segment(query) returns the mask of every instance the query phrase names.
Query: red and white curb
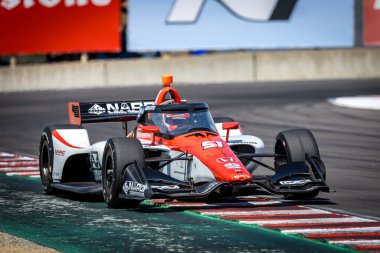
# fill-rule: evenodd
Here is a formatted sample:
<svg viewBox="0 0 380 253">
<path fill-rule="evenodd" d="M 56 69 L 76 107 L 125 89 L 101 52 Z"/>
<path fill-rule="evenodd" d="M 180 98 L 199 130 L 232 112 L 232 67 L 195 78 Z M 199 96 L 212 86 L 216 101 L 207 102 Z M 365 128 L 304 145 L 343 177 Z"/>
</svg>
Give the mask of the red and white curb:
<svg viewBox="0 0 380 253">
<path fill-rule="evenodd" d="M 163 204 L 172 208 L 179 208 L 204 215 L 216 217 L 222 219 L 235 221 L 244 224 L 248 224 L 262 227 L 267 229 L 278 230 L 285 234 L 296 235 L 300 235 L 313 240 L 319 240 L 327 242 L 334 245 L 349 247 L 355 250 L 361 251 L 380 252 L 380 221 L 344 214 L 298 205 L 294 205 L 277 200 L 267 198 L 252 196 L 246 196 L 223 200 L 215 203 L 171 201 L 165 200 L 156 200 L 152 202 L 158 204 Z"/>
<path fill-rule="evenodd" d="M 348 97 L 344 97 L 332 98 L 328 99 L 328 102 L 337 106 L 338 106 L 361 109 L 380 110 L 380 95 L 375 95 L 371 96 L 362 96 Z"/>
<path fill-rule="evenodd" d="M 372 219 L 337 213 L 330 211 L 286 203 L 280 200 L 254 196 L 243 196 L 235 198 L 226 198 L 222 201 L 213 203 L 199 202 L 191 202 L 160 200 L 153 201 L 153 203 L 162 204 L 174 208 L 179 208 L 204 215 L 216 217 L 227 220 L 232 220 L 240 223 L 258 226 L 269 229 L 280 231 L 285 234 L 296 235 L 301 235 L 309 239 L 326 241 L 331 244 L 349 247 L 353 249 L 361 251 L 380 252 L 380 221 Z M 0 152 L 0 173 L 11 176 L 16 175 L 37 178 L 39 177 L 39 164 L 38 159 L 25 156 Z"/>
<path fill-rule="evenodd" d="M 38 159 L 33 158 L 25 156 L 13 154 L 2 152 L 0 152 L 0 173 L 5 174 L 9 176 L 13 176 L 15 175 L 35 178 L 39 178 L 40 176 L 39 167 L 39 163 Z"/>
</svg>

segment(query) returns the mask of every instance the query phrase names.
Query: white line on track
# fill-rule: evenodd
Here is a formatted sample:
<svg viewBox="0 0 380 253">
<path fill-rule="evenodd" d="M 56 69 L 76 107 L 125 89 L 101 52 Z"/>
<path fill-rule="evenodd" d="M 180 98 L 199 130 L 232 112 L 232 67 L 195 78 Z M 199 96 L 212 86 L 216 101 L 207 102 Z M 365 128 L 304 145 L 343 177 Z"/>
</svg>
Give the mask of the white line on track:
<svg viewBox="0 0 380 253">
<path fill-rule="evenodd" d="M 255 221 L 247 220 L 240 220 L 239 223 L 250 224 L 262 225 L 271 224 L 297 224 L 318 223 L 330 223 L 351 222 L 358 222 L 369 221 L 369 220 L 361 218 L 355 217 L 350 217 L 346 218 L 326 218 L 306 219 L 286 219 L 266 220 L 253 220 Z"/>
<path fill-rule="evenodd" d="M 0 157 L 15 157 L 16 155 L 9 153 L 4 152 L 0 152 Z"/>
<path fill-rule="evenodd" d="M 380 228 L 379 226 L 377 227 L 365 227 L 345 228 L 332 228 L 304 229 L 285 229 L 280 231 L 284 233 L 287 234 L 323 234 L 338 233 L 336 232 L 343 233 L 357 233 L 376 232 L 380 232 Z"/>
<path fill-rule="evenodd" d="M 172 207 L 195 207 L 193 208 L 200 207 L 240 207 L 259 206 L 265 206 L 279 204 L 282 202 L 278 201 L 273 201 L 267 200 L 269 201 L 249 201 L 245 202 L 229 203 L 218 203 L 214 204 L 202 203 L 195 202 L 197 203 L 186 202 L 188 203 L 181 202 L 165 203 L 164 204 L 169 206 Z"/>
<path fill-rule="evenodd" d="M 21 162 L 34 161 L 38 161 L 38 159 L 27 157 L 18 157 L 10 158 L 0 157 L 0 162 Z"/>
<path fill-rule="evenodd" d="M 367 245 L 380 245 L 380 240 L 379 240 L 373 239 L 375 240 L 349 240 L 331 241 L 327 241 L 332 244 L 349 245 L 362 245 L 360 246 Z"/>
<path fill-rule="evenodd" d="M 250 215 L 263 215 L 263 214 L 267 215 L 274 214 L 272 215 L 281 214 L 290 214 L 288 215 L 295 214 L 329 214 L 332 212 L 316 209 L 308 209 L 304 210 L 281 210 L 269 211 L 271 210 L 265 211 L 253 211 L 255 210 L 249 211 L 214 211 L 200 212 L 201 214 L 213 216 L 231 216 Z"/>
<path fill-rule="evenodd" d="M 31 164 L 31 163 L 39 165 L 38 164 L 38 160 L 31 160 L 15 161 L 1 161 L 0 159 L 0 165 L 6 165 L 11 166 L 16 165 Z"/>
<path fill-rule="evenodd" d="M 14 172 L 6 173 L 7 176 L 16 176 L 14 175 L 23 176 L 38 176 L 40 175 L 39 171 L 35 172 Z"/>
<path fill-rule="evenodd" d="M 371 96 L 364 96 L 348 97 L 344 97 L 332 98 L 328 99 L 328 102 L 335 105 L 340 106 L 352 108 L 365 109 L 376 110 L 380 110 L 380 95 L 375 95 Z"/>
</svg>

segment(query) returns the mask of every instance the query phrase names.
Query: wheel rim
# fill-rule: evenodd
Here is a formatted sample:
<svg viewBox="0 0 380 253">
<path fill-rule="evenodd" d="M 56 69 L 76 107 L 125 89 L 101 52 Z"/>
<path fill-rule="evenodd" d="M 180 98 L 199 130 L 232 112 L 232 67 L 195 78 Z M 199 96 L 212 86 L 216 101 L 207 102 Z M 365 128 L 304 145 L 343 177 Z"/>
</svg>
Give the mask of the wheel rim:
<svg viewBox="0 0 380 253">
<path fill-rule="evenodd" d="M 41 179 L 44 186 L 48 186 L 50 182 L 51 178 L 51 170 L 49 164 L 49 159 L 48 148 L 46 144 L 45 143 L 42 149 L 41 161 L 40 162 L 41 165 L 40 169 Z"/>
<path fill-rule="evenodd" d="M 114 168 L 113 159 L 110 158 L 112 157 L 108 157 L 107 160 L 105 171 L 105 179 L 106 187 L 110 190 L 111 190 L 113 182 L 113 177 L 114 175 L 113 170 Z"/>
<path fill-rule="evenodd" d="M 273 153 L 277 154 L 285 156 L 286 157 L 275 157 L 274 160 L 275 169 L 277 170 L 280 166 L 289 162 L 288 159 L 286 152 L 285 145 L 281 140 L 277 140 L 276 144 L 275 145 L 275 152 Z"/>
</svg>

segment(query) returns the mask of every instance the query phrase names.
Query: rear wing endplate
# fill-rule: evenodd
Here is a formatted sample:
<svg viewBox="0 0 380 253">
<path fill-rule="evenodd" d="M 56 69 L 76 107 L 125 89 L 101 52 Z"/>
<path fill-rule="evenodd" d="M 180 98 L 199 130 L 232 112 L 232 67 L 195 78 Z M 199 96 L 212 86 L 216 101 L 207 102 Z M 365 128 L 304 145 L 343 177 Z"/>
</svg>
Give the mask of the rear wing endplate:
<svg viewBox="0 0 380 253">
<path fill-rule="evenodd" d="M 143 106 L 154 105 L 154 101 L 150 100 L 142 100 L 140 101 L 123 101 L 101 102 L 87 102 L 83 103 L 77 102 L 68 102 L 68 108 L 69 120 L 70 124 L 79 125 L 86 123 L 113 122 L 120 122 L 127 121 L 136 120 L 140 109 Z"/>
</svg>

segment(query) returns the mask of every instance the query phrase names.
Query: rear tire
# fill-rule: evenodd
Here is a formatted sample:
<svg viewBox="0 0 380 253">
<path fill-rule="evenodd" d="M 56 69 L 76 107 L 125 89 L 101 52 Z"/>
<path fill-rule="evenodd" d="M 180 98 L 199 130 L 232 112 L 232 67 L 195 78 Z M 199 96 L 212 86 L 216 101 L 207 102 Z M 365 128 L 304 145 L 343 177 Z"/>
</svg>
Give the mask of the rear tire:
<svg viewBox="0 0 380 253">
<path fill-rule="evenodd" d="M 47 133 L 43 132 L 40 143 L 39 165 L 40 174 L 41 182 L 43 186 L 43 188 L 46 194 L 53 194 L 55 193 L 55 189 L 51 187 L 51 186 L 53 182 L 52 176 L 53 168 L 53 159 L 52 155 L 53 149 L 52 143 L 48 140 Z"/>
<path fill-rule="evenodd" d="M 107 205 L 112 208 L 128 208 L 137 207 L 141 202 L 141 200 L 132 200 L 120 199 L 119 196 L 122 190 L 123 180 L 123 174 L 126 167 L 127 167 L 136 161 L 143 167 L 145 167 L 145 162 L 144 151 L 139 140 L 132 138 L 121 137 L 117 138 L 112 138 L 107 141 L 104 152 L 102 169 L 103 187 L 103 196 Z"/>
<path fill-rule="evenodd" d="M 280 132 L 276 137 L 275 146 L 275 154 L 281 154 L 285 156 L 284 158 L 275 158 L 274 163 L 276 171 L 281 165 L 289 163 L 296 162 L 305 162 L 305 154 L 308 153 L 320 169 L 321 172 L 324 179 L 326 179 L 326 172 L 325 167 L 321 159 L 317 143 L 313 135 L 310 130 L 306 129 L 293 129 Z M 284 195 L 285 199 L 293 200 L 310 199 L 315 197 L 319 194 L 319 190 L 317 190 L 307 193 L 293 193 Z"/>
</svg>

